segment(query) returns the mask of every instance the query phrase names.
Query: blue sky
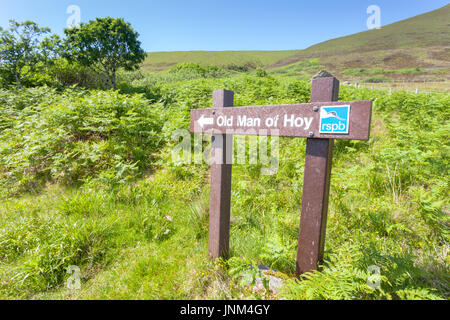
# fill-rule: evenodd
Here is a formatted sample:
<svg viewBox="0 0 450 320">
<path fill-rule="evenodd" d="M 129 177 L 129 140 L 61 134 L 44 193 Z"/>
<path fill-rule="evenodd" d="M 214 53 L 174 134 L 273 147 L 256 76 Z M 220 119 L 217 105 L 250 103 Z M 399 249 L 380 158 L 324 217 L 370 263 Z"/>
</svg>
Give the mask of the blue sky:
<svg viewBox="0 0 450 320">
<path fill-rule="evenodd" d="M 302 49 L 322 41 L 367 30 L 366 22 L 369 15 L 365 12 L 369 5 L 378 5 L 381 9 L 381 24 L 385 25 L 445 6 L 449 1 L 433 0 L 304 0 L 164 0 L 157 1 L 147 0 L 0 0 L 0 26 L 7 27 L 9 18 L 19 21 L 32 20 L 43 26 L 50 27 L 54 33 L 62 34 L 69 16 L 66 12 L 69 5 L 78 5 L 81 10 L 81 22 L 87 22 L 96 17 L 110 16 L 123 18 L 131 23 L 134 29 L 139 32 L 143 48 L 147 51 L 232 50 L 277 50 Z"/>
</svg>

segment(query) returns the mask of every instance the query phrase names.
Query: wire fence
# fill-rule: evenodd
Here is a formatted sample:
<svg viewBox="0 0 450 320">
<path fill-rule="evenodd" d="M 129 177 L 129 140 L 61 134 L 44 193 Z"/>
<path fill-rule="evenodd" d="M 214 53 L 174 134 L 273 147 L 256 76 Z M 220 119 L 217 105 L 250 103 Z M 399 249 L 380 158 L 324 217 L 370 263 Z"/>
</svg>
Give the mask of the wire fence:
<svg viewBox="0 0 450 320">
<path fill-rule="evenodd" d="M 416 93 L 435 94 L 450 94 L 450 92 L 448 91 L 439 92 L 433 91 L 422 91 L 421 89 L 417 88 L 414 90 L 407 89 L 403 88 L 398 88 L 383 86 L 363 85 L 359 83 L 350 83 L 352 84 L 347 84 L 345 85 L 352 86 L 358 88 L 366 88 L 372 90 L 384 90 L 389 91 L 390 95 L 391 94 L 396 91 L 403 91 Z"/>
</svg>

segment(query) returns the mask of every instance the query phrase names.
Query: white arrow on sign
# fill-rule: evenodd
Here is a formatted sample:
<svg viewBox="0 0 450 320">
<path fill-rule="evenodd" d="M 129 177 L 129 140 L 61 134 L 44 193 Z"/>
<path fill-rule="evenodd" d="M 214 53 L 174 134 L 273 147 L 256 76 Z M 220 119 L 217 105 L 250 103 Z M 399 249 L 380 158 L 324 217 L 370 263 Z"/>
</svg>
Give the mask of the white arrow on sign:
<svg viewBox="0 0 450 320">
<path fill-rule="evenodd" d="M 202 129 L 204 126 L 205 125 L 212 125 L 214 120 L 214 118 L 208 118 L 203 116 L 205 115 L 203 115 L 198 119 L 197 123 L 198 122 Z"/>
</svg>

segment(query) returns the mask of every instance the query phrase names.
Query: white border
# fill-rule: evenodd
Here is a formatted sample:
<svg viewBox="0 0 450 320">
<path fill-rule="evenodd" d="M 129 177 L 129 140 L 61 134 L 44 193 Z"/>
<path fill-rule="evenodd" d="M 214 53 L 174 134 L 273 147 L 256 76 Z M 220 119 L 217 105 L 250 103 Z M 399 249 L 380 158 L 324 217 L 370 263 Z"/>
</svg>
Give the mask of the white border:
<svg viewBox="0 0 450 320">
<path fill-rule="evenodd" d="M 319 110 L 319 133 L 322 134 L 349 134 L 350 124 L 350 119 L 351 105 L 334 105 L 329 106 L 322 106 L 319 108 L 331 108 L 329 107 L 338 108 L 342 108 L 346 107 L 348 110 L 347 128 L 346 132 L 322 132 L 321 129 L 322 126 L 321 125 L 322 118 L 321 117 L 321 111 L 322 109 Z"/>
</svg>

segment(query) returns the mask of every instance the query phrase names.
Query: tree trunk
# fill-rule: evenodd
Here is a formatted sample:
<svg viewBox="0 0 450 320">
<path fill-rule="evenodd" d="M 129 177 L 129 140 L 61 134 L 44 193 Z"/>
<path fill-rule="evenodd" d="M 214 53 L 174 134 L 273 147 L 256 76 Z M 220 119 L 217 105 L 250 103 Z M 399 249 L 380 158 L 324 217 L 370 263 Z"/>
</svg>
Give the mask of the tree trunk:
<svg viewBox="0 0 450 320">
<path fill-rule="evenodd" d="M 116 91 L 117 88 L 116 83 L 116 71 L 114 68 L 112 71 L 112 76 L 111 78 L 113 90 Z"/>
<path fill-rule="evenodd" d="M 110 84 L 109 75 L 107 72 L 104 77 L 105 79 L 104 84 L 105 82 L 106 88 L 106 90 L 110 90 Z"/>
<path fill-rule="evenodd" d="M 18 77 L 18 73 L 16 70 L 15 73 L 16 83 L 17 89 L 21 89 L 21 81 L 19 75 Z"/>
</svg>

